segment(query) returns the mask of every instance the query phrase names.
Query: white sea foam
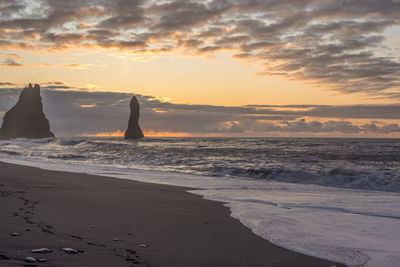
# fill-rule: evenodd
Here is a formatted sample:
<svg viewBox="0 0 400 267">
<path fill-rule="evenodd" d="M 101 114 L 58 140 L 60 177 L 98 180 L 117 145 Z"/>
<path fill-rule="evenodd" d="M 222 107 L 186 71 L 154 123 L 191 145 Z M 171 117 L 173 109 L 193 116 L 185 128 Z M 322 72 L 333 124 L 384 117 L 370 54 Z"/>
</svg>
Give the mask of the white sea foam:
<svg viewBox="0 0 400 267">
<path fill-rule="evenodd" d="M 182 186 L 194 188 L 191 193 L 202 195 L 206 199 L 224 202 L 230 209 L 233 217 L 239 220 L 256 234 L 277 245 L 302 253 L 343 263 L 349 266 L 378 266 L 391 267 L 398 266 L 400 259 L 400 194 L 384 192 L 334 188 L 327 187 L 243 178 L 217 177 L 211 177 L 165 172 L 129 169 L 123 166 L 116 166 L 106 167 L 85 162 L 56 161 L 33 158 L 23 158 L 19 156 L 1 155 L 0 160 L 13 163 L 55 170 L 81 172 L 146 182 Z"/>
</svg>

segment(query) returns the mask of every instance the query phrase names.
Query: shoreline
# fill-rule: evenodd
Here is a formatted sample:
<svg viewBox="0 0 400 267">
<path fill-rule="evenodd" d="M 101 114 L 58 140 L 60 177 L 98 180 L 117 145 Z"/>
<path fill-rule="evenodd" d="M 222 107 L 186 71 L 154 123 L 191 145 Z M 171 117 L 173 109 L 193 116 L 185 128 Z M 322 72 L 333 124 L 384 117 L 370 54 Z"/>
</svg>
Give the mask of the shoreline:
<svg viewBox="0 0 400 267">
<path fill-rule="evenodd" d="M 10 259 L 0 259 L 0 266 L 14 266 L 23 265 L 25 257 L 47 258 L 47 263 L 34 263 L 38 266 L 221 266 L 345 266 L 343 265 L 290 251 L 272 244 L 256 235 L 238 221 L 231 217 L 229 209 L 221 203 L 204 199 L 200 196 L 186 192 L 190 188 L 147 183 L 95 175 L 45 170 L 37 168 L 0 162 L 0 211 L 2 220 L 0 222 L 0 254 Z M 44 247 L 49 248 L 53 252 L 48 254 L 34 254 L 30 250 Z M 71 247 L 83 252 L 76 255 L 67 254 L 60 249 L 64 247 Z M 20 236 L 10 236 L 16 232 Z"/>
</svg>

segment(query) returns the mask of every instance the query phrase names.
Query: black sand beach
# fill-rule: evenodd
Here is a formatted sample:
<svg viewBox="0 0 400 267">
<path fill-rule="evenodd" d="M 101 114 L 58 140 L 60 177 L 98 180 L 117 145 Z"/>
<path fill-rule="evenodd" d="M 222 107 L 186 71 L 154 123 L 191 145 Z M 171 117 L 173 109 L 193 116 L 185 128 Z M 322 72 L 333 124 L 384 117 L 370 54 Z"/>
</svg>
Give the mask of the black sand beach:
<svg viewBox="0 0 400 267">
<path fill-rule="evenodd" d="M 186 188 L 144 183 L 77 173 L 50 171 L 0 162 L 0 266 L 85 266 L 344 266 L 335 263 L 295 253 L 271 244 L 255 235 L 239 222 L 229 216 L 229 210 L 220 203 L 204 200 L 199 196 L 185 192 Z M 48 259 L 42 263 L 27 263 L 23 260 L 28 256 Z M 48 248 L 53 252 L 46 254 L 34 254 L 31 249 Z M 66 247 L 79 250 L 79 254 L 68 254 L 61 250 Z"/>
</svg>

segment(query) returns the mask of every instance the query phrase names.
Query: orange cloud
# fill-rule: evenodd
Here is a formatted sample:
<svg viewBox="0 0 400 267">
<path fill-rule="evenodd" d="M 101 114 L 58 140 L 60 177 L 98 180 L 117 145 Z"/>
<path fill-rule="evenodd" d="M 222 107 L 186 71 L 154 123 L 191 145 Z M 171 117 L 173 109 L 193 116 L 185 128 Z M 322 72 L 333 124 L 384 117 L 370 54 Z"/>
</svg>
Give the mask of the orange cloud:
<svg viewBox="0 0 400 267">
<path fill-rule="evenodd" d="M 170 131 L 162 132 L 158 132 L 151 130 L 144 130 L 144 136 L 153 137 L 191 137 L 191 134 L 183 132 L 168 132 Z"/>
<path fill-rule="evenodd" d="M 93 103 L 93 104 L 80 105 L 81 108 L 89 108 L 96 107 L 96 104 Z"/>
<path fill-rule="evenodd" d="M 191 134 L 182 132 L 168 132 L 170 131 L 162 132 L 158 132 L 151 130 L 144 130 L 144 136 L 147 137 L 191 137 Z M 124 136 L 124 132 L 120 130 L 117 130 L 113 132 L 103 132 L 91 134 L 85 133 L 82 134 L 82 136 L 91 137 L 122 137 Z"/>
<path fill-rule="evenodd" d="M 13 54 L 5 53 L 0 52 L 0 56 L 8 57 L 9 58 L 13 58 L 17 60 L 21 60 L 23 58 L 17 54 Z"/>
<path fill-rule="evenodd" d="M 15 61 L 10 58 L 9 58 L 2 64 L 0 64 L 0 66 L 5 67 L 13 67 L 35 68 L 39 68 L 46 67 L 46 68 L 50 67 L 54 67 L 54 65 L 45 63 L 39 64 L 31 64 L 25 65 Z"/>
<path fill-rule="evenodd" d="M 91 64 L 78 64 L 75 63 L 71 64 L 65 64 L 61 66 L 67 68 L 80 69 L 87 69 L 93 65 Z"/>
</svg>

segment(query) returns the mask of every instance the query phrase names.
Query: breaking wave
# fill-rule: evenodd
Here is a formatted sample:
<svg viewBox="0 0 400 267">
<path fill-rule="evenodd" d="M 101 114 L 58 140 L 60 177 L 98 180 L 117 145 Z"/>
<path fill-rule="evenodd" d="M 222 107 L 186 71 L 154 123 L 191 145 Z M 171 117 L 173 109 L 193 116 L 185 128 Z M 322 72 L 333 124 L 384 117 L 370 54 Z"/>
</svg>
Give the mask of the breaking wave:
<svg viewBox="0 0 400 267">
<path fill-rule="evenodd" d="M 311 184 L 334 187 L 369 190 L 400 192 L 400 140 L 396 139 L 294 139 L 232 138 L 147 138 L 131 141 L 118 138 L 98 138 L 76 137 L 35 140 L 23 139 L 0 141 L 0 155 L 18 157 L 26 157 L 53 161 L 76 162 L 111 167 L 177 172 L 216 177 L 231 177 L 304 184 Z"/>
</svg>

